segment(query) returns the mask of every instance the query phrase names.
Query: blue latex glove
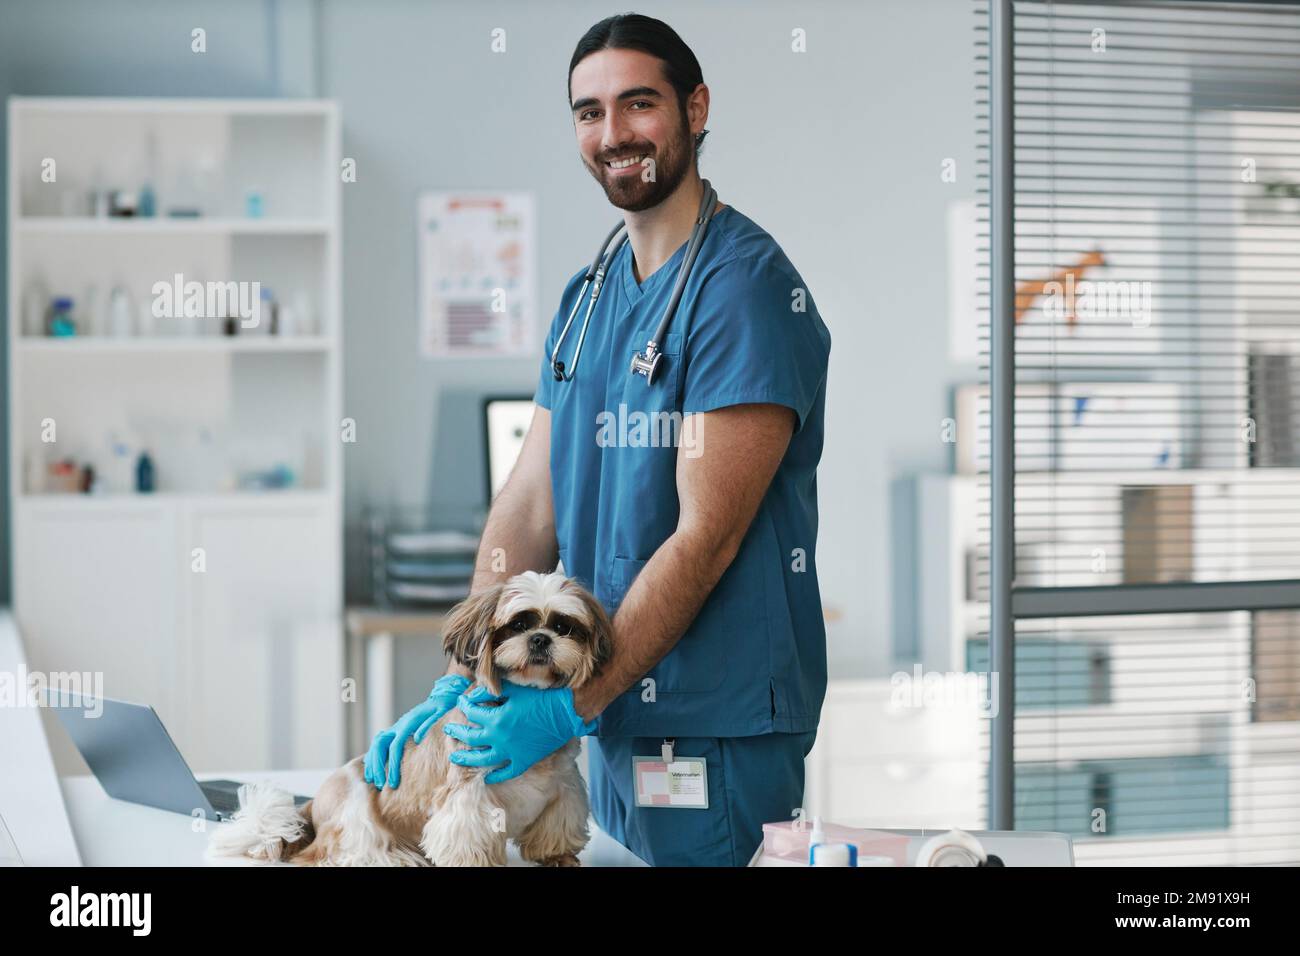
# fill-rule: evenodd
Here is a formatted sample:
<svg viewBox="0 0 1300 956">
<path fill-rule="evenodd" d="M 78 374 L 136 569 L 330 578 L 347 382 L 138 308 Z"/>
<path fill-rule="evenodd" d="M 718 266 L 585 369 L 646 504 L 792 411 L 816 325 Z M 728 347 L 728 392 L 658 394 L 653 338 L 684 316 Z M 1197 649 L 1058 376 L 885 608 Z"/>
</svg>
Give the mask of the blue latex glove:
<svg viewBox="0 0 1300 956">
<path fill-rule="evenodd" d="M 465 767 L 498 767 L 484 778 L 487 784 L 503 782 L 523 774 L 536 762 L 557 750 L 574 737 L 591 733 L 597 727 L 595 722 L 586 723 L 575 711 L 571 688 L 537 689 L 504 681 L 499 699 L 482 686 L 459 698 L 456 705 L 466 717 L 482 726 L 472 727 L 462 724 L 445 724 L 444 732 L 475 749 L 454 751 L 449 757 L 452 762 Z M 486 700 L 502 700 L 501 706 L 484 706 Z"/>
<path fill-rule="evenodd" d="M 394 789 L 399 786 L 401 758 L 407 740 L 413 738 L 418 746 L 432 726 L 457 704 L 457 699 L 470 685 L 468 678 L 455 674 L 446 674 L 436 682 L 428 698 L 405 714 L 390 728 L 377 734 L 374 738 L 365 759 L 365 780 L 382 790 L 385 785 Z"/>
</svg>

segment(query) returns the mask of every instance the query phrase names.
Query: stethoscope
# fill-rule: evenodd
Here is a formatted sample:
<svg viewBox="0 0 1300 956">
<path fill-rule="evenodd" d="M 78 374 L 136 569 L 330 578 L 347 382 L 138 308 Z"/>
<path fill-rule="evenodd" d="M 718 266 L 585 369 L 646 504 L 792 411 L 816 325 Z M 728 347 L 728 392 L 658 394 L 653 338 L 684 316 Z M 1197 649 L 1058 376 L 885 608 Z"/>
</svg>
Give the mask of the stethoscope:
<svg viewBox="0 0 1300 956">
<path fill-rule="evenodd" d="M 551 363 L 556 382 L 571 381 L 576 371 L 590 320 L 610 264 L 627 239 L 625 223 L 620 222 L 606 237 L 585 276 L 583 285 L 551 355 Z M 652 383 L 662 358 L 659 349 L 684 290 L 685 285 L 717 203 L 717 194 L 707 179 L 703 181 L 704 194 L 684 258 L 679 269 L 673 290 L 662 317 L 643 352 L 634 352 L 629 374 L 644 374 L 648 385 Z M 591 290 L 583 325 L 580 331 L 571 367 L 566 371 L 565 363 L 557 358 L 589 285 Z"/>
</svg>

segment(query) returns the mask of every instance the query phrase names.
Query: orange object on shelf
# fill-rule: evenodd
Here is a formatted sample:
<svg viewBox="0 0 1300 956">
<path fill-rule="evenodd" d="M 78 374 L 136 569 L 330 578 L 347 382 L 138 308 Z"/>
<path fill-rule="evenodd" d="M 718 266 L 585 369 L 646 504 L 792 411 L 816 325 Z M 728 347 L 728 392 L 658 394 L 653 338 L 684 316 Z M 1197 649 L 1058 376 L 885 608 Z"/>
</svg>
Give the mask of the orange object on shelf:
<svg viewBox="0 0 1300 956">
<path fill-rule="evenodd" d="M 1068 283 L 1077 284 L 1089 268 L 1107 265 L 1101 249 L 1095 249 L 1084 254 L 1077 264 L 1054 273 L 1050 278 L 1043 280 L 1033 280 L 1022 283 L 1016 288 L 1014 320 L 1018 326 L 1026 313 L 1033 308 L 1038 299 L 1045 295 L 1049 286 L 1054 283 L 1064 287 Z M 1072 332 L 1078 318 L 1071 309 L 1066 316 L 1067 324 Z"/>
</svg>

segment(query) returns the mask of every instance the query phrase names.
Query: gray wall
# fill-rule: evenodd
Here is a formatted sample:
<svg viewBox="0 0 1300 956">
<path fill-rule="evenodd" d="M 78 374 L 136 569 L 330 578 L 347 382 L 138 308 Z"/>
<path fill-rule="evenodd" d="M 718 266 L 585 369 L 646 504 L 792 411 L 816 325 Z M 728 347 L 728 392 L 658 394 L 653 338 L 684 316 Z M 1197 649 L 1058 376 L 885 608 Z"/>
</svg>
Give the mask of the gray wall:
<svg viewBox="0 0 1300 956">
<path fill-rule="evenodd" d="M 246 96 L 317 95 L 339 100 L 344 120 L 344 154 L 358 160 L 358 182 L 344 186 L 345 413 L 358 421 L 358 443 L 347 450 L 345 480 L 349 554 L 360 548 L 354 528 L 366 501 L 437 502 L 448 508 L 478 506 L 481 486 L 477 418 L 467 412 L 484 392 L 533 391 L 538 360 L 429 361 L 418 357 L 414 200 L 430 188 L 519 188 L 537 193 L 540 226 L 540 311 L 552 314 L 562 286 L 615 217 L 578 159 L 564 93 L 568 59 L 581 32 L 616 8 L 598 3 L 432 3 L 427 0 L 292 0 L 178 4 L 156 0 L 0 2 L 0 92 L 25 94 Z M 939 436 L 951 385 L 976 373 L 947 362 L 946 203 L 974 193 L 973 20 L 967 0 L 879 0 L 871 3 L 646 3 L 635 9 L 668 21 L 694 47 L 712 92 L 711 133 L 701 166 L 722 196 L 773 234 L 807 281 L 834 336 L 827 411 L 827 442 L 819 483 L 822 520 L 819 561 L 824 601 L 839 617 L 829 626 L 832 675 L 855 678 L 891 670 L 895 644 L 907 650 L 913 554 L 909 503 L 896 484 L 908 472 L 946 470 L 949 458 Z M 189 54 L 189 29 L 208 29 L 209 54 Z M 490 53 L 489 30 L 506 28 L 508 53 Z M 942 158 L 958 159 L 959 182 L 940 182 Z M 807 30 L 808 53 L 790 53 L 791 29 Z M 422 695 L 423 677 L 400 695 Z"/>
</svg>

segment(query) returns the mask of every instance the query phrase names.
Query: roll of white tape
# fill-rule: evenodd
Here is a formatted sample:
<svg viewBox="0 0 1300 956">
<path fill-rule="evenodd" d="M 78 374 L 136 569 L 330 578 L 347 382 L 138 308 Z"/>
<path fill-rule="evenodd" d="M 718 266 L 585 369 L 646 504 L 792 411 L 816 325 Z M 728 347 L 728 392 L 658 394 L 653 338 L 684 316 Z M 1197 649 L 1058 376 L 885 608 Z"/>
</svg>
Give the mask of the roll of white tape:
<svg viewBox="0 0 1300 956">
<path fill-rule="evenodd" d="M 966 831 L 954 829 L 929 839 L 919 850 L 916 858 L 915 867 L 977 867 L 987 860 L 987 855 L 979 841 Z"/>
</svg>

